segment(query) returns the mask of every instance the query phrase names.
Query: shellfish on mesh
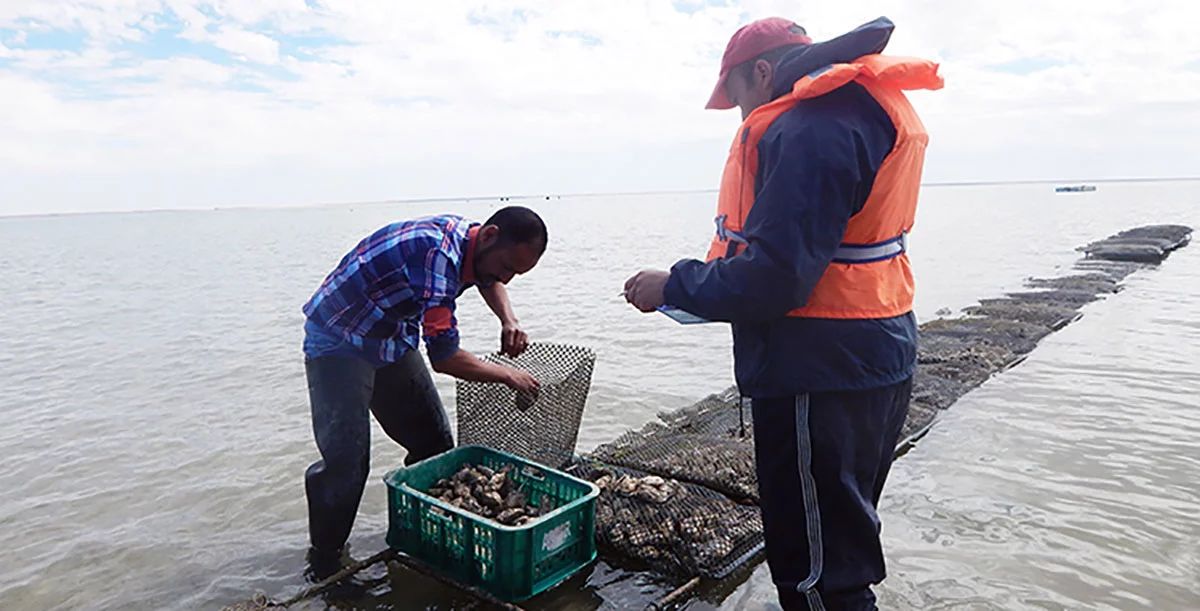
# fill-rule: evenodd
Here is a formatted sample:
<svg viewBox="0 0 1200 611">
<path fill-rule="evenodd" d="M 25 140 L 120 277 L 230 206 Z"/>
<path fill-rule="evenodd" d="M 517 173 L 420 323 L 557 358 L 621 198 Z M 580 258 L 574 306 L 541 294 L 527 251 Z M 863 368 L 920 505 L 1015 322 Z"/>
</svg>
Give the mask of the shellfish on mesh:
<svg viewBox="0 0 1200 611">
<path fill-rule="evenodd" d="M 753 550 L 756 541 L 761 541 L 761 515 L 757 507 L 738 504 L 724 496 L 668 478 L 648 474 L 636 475 L 605 468 L 593 468 L 579 474 L 593 483 L 603 491 L 597 501 L 595 519 L 597 538 L 605 547 L 631 559 L 645 562 L 659 571 L 690 575 L 718 575 L 740 555 Z"/>
<path fill-rule="evenodd" d="M 484 465 L 465 465 L 449 478 L 438 480 L 426 493 L 446 503 L 506 526 L 521 526 L 553 510 L 555 502 L 546 494 L 539 495 L 537 504 L 531 504 L 521 486 L 508 476 L 513 471 L 513 465 L 505 465 L 498 470 L 494 470 Z"/>
<path fill-rule="evenodd" d="M 673 481 L 652 475 L 641 477 L 635 477 L 628 475 L 614 475 L 606 474 L 598 478 L 594 483 L 602 490 L 610 490 L 624 496 L 632 496 L 651 503 L 660 504 L 667 502 L 678 490 L 679 485 Z"/>
</svg>

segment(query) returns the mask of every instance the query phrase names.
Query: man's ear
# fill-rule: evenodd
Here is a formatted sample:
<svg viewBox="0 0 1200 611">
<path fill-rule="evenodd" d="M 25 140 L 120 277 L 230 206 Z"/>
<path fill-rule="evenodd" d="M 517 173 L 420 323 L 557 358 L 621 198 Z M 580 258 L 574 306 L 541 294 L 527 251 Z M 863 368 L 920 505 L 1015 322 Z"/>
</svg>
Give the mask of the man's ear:
<svg viewBox="0 0 1200 611">
<path fill-rule="evenodd" d="M 481 245 L 486 246 L 496 241 L 499 237 L 500 230 L 498 226 L 494 225 L 487 225 L 480 229 L 478 236 L 480 240 Z"/>
<path fill-rule="evenodd" d="M 760 59 L 755 62 L 754 69 L 754 78 L 755 82 L 760 88 L 765 87 L 769 90 L 772 84 L 774 68 L 770 62 L 766 60 Z"/>
</svg>

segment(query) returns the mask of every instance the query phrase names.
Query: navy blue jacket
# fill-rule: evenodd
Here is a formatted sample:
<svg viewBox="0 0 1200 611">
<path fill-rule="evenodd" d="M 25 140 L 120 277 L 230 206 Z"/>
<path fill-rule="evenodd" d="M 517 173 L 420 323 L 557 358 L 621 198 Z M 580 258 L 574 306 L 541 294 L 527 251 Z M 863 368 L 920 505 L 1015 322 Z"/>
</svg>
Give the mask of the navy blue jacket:
<svg viewBox="0 0 1200 611">
<path fill-rule="evenodd" d="M 683 260 L 674 265 L 665 288 L 665 302 L 707 319 L 732 323 L 736 379 L 742 394 L 752 397 L 780 397 L 804 393 L 864 389 L 897 383 L 912 375 L 916 356 L 917 330 L 913 313 L 887 319 L 843 320 L 786 317 L 786 312 L 804 305 L 842 239 L 849 219 L 864 206 L 881 163 L 894 147 L 897 131 L 885 111 L 861 86 L 851 83 L 822 96 L 804 100 L 774 121 L 759 142 L 754 204 L 742 228 L 749 246 L 738 256 L 711 261 Z M 789 92 L 798 79 L 831 63 L 846 62 L 883 50 L 893 26 L 884 18 L 831 41 L 802 47 L 786 54 L 777 67 L 774 85 L 776 96 Z"/>
</svg>

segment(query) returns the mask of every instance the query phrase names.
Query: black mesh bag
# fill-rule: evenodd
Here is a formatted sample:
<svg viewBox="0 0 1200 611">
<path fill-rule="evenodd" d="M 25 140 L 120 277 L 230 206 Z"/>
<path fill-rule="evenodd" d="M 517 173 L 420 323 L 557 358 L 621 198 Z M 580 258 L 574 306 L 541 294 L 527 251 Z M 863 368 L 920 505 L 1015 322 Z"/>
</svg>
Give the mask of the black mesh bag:
<svg viewBox="0 0 1200 611">
<path fill-rule="evenodd" d="M 534 343 L 515 360 L 495 353 L 487 356 L 483 360 L 515 367 L 531 373 L 541 384 L 537 398 L 531 402 L 503 384 L 460 381 L 456 383 L 456 408 L 458 445 L 482 445 L 518 456 L 554 468 L 563 465 L 574 452 L 596 358 L 593 350 L 575 346 Z"/>
<path fill-rule="evenodd" d="M 737 502 L 758 502 L 758 489 L 751 421 L 748 416 L 749 407 L 741 404 L 736 396 L 728 393 L 709 397 L 695 405 L 659 416 L 662 422 L 651 422 L 640 429 L 628 432 L 612 442 L 598 446 L 589 457 L 611 465 L 624 467 L 703 486 L 727 496 Z"/>
<path fill-rule="evenodd" d="M 567 468 L 567 472 L 597 484 L 602 489 L 596 505 L 595 528 L 597 544 L 608 553 L 642 564 L 659 573 L 670 576 L 721 579 L 743 565 L 764 548 L 763 529 L 760 510 L 757 506 L 737 504 L 723 495 L 702 487 L 632 469 L 611 466 L 581 459 Z"/>
</svg>

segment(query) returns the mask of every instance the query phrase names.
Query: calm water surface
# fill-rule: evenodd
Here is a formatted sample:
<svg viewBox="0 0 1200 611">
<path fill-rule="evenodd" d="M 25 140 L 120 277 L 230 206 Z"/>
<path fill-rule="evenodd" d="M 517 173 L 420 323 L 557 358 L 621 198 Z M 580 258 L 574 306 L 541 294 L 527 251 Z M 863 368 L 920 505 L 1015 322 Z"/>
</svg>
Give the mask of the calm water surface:
<svg viewBox="0 0 1200 611">
<path fill-rule="evenodd" d="M 364 234 L 395 218 L 450 210 L 482 218 L 501 203 L 471 202 L 0 219 L 0 277 L 9 288 L 0 331 L 0 457 L 0 609 L 214 609 L 260 590 L 281 597 L 298 591 L 307 538 L 302 473 L 315 458 L 301 357 L 301 306 L 338 258 Z M 962 399 L 923 442 L 896 464 L 881 507 L 890 577 L 878 590 L 885 609 L 1200 609 L 1200 440 L 1200 313 L 1200 249 L 1194 246 L 1127 280 L 1127 291 L 1086 308 L 1084 320 L 1045 340 L 1029 360 Z M 711 228 L 711 194 L 527 200 L 548 219 L 552 244 L 541 266 L 509 287 L 515 308 L 534 340 L 588 345 L 599 357 L 578 450 L 584 450 L 732 383 L 729 332 L 722 327 L 682 328 L 660 317 L 639 315 L 615 295 L 632 271 L 704 253 Z M 912 248 L 918 283 L 917 312 L 922 320 L 1019 287 L 1026 276 L 1066 274 L 1081 244 L 1134 225 L 1161 221 L 1200 225 L 1200 183 L 1106 184 L 1093 194 L 1055 195 L 1050 185 L 925 189 Z M 670 586 L 600 564 L 531 604 L 530 608 L 638 608 Z M 373 471 L 351 542 L 357 555 L 380 550 L 386 524 L 383 473 L 402 462 L 403 453 L 374 424 Z M 464 600 L 423 579 L 399 574 L 375 593 L 374 608 L 455 607 Z M 768 572 L 761 566 L 744 583 L 708 593 L 691 608 L 759 609 L 774 599 Z M 481 353 L 497 348 L 499 327 L 480 299 L 467 295 L 459 304 L 464 348 Z M 453 421 L 453 380 L 437 379 Z"/>
</svg>

